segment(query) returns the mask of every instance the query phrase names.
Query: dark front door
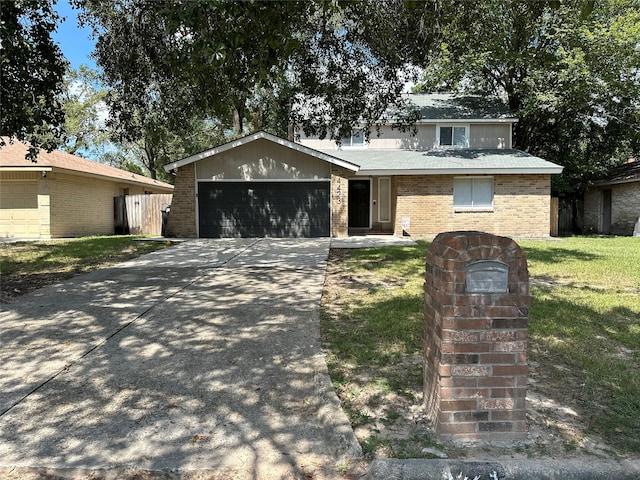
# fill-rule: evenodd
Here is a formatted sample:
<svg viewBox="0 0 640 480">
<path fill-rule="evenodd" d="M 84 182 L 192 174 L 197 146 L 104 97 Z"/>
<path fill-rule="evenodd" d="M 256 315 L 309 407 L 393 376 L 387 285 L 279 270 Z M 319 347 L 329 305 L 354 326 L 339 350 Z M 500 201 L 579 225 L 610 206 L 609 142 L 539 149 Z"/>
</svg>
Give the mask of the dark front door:
<svg viewBox="0 0 640 480">
<path fill-rule="evenodd" d="M 330 235 L 330 182 L 300 182 L 199 182 L 198 187 L 199 237 L 322 237 Z"/>
<path fill-rule="evenodd" d="M 349 180 L 348 207 L 348 226 L 351 228 L 370 228 L 370 180 Z"/>
</svg>

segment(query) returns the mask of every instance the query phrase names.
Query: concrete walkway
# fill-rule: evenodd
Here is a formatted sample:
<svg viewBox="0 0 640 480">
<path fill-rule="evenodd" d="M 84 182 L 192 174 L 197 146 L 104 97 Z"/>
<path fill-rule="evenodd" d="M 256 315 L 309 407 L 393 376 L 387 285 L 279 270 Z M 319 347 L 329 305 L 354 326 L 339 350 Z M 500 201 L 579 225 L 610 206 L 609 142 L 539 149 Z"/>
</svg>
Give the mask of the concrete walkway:
<svg viewBox="0 0 640 480">
<path fill-rule="evenodd" d="M 349 249 L 364 248 L 370 248 L 390 246 L 415 246 L 416 242 L 409 237 L 404 237 L 389 235 L 365 235 L 361 236 L 357 236 L 334 238 L 331 241 L 331 248 Z"/>
<path fill-rule="evenodd" d="M 0 466 L 86 469 L 135 468 L 154 470 L 209 470 L 224 478 L 275 478 L 334 477 L 337 463 L 362 453 L 330 383 L 320 344 L 318 313 L 330 240 L 229 239 L 225 240 L 194 240 L 21 297 L 17 302 L 2 306 L 0 328 Z"/>
</svg>

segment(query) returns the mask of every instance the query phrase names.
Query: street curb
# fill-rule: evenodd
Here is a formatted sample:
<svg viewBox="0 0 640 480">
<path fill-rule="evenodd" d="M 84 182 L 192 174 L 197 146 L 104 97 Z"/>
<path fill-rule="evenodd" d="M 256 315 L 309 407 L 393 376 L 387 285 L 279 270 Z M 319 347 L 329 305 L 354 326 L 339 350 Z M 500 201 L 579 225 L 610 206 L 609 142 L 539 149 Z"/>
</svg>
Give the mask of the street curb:
<svg viewBox="0 0 640 480">
<path fill-rule="evenodd" d="M 399 460 L 395 459 L 376 460 L 372 462 L 366 477 L 371 480 L 440 480 L 458 479 L 479 480 L 636 480 L 640 478 L 640 461 L 624 461 L 620 462 L 606 461 L 594 458 L 593 461 L 575 460 L 514 460 L 495 462 L 466 461 L 450 459 L 446 460 L 436 459 L 432 460 L 416 459 Z"/>
</svg>

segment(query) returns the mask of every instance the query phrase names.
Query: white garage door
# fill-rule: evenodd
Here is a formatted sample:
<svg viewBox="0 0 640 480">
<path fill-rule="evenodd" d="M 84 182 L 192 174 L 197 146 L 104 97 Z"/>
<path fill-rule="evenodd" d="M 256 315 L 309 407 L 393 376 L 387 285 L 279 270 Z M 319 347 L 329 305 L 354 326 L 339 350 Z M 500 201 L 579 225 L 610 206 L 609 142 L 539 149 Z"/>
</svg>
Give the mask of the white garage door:
<svg viewBox="0 0 640 480">
<path fill-rule="evenodd" d="M 37 182 L 15 182 L 3 181 L 0 187 L 0 237 L 21 237 L 30 238 L 39 237 L 40 230 L 39 225 L 38 203 L 37 186 Z"/>
</svg>

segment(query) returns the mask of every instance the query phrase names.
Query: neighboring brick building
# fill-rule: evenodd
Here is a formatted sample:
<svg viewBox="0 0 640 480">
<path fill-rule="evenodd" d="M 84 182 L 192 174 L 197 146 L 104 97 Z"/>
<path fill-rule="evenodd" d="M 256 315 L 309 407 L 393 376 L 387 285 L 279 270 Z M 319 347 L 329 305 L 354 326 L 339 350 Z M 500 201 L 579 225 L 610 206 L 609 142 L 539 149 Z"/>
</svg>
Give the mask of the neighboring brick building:
<svg viewBox="0 0 640 480">
<path fill-rule="evenodd" d="M 622 235 L 629 236 L 633 234 L 635 225 L 640 220 L 640 161 L 631 159 L 628 163 L 616 167 L 608 177 L 597 182 L 584 193 L 584 215 L 583 222 L 585 234 L 591 232 L 602 234 Z"/>
<path fill-rule="evenodd" d="M 93 235 L 108 235 L 114 233 L 114 197 L 150 193 L 172 193 L 174 187 L 168 184 L 59 151 L 46 152 L 41 150 L 36 163 L 24 159 L 28 146 L 18 141 L 12 144 L 8 144 L 0 149 L 0 237 L 33 238 L 54 238 Z"/>
<path fill-rule="evenodd" d="M 261 131 L 165 166 L 176 175 L 176 190 L 167 232 L 174 235 L 207 237 L 242 236 L 342 236 L 371 233 L 434 236 L 444 231 L 465 229 L 518 237 L 548 236 L 550 231 L 550 175 L 561 173 L 562 167 L 512 148 L 511 128 L 517 120 L 498 102 L 489 103 L 482 98 L 440 95 L 410 95 L 410 100 L 420 112 L 420 119 L 411 135 L 383 126 L 377 136 L 366 141 L 357 129 L 337 147 L 333 141 L 302 136 L 297 144 Z"/>
</svg>

